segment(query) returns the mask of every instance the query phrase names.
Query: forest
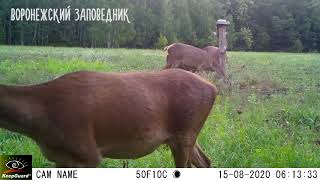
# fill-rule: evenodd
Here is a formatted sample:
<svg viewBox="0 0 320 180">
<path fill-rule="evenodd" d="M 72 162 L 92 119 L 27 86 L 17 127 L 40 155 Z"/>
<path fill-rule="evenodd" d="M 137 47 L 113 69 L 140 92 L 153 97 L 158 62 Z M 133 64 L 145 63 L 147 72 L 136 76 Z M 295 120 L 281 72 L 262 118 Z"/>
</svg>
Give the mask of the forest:
<svg viewBox="0 0 320 180">
<path fill-rule="evenodd" d="M 213 0 L 87 0 L 0 0 L 0 44 L 13 45 L 55 46 L 117 48 L 161 48 L 173 42 L 182 42 L 201 47 L 208 45 L 216 45 L 218 39 L 213 35 L 216 29 L 215 24 L 218 19 L 226 19 L 231 22 L 228 31 L 228 50 L 253 51 L 277 51 L 300 52 L 320 52 L 320 0 Z M 75 8 L 128 8 L 130 23 L 124 22 L 111 22 L 113 23 L 83 21 L 53 22 L 10 21 L 10 8 L 64 8 L 68 6 Z"/>
</svg>

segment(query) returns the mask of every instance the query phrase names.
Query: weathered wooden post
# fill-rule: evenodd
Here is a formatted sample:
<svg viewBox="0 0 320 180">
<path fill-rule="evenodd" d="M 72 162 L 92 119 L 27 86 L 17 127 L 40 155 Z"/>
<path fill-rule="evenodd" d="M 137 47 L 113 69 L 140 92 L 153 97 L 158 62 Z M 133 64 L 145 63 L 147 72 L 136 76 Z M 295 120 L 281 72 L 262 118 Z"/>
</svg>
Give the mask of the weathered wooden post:
<svg viewBox="0 0 320 180">
<path fill-rule="evenodd" d="M 226 61 L 227 55 L 226 57 L 227 45 L 227 34 L 226 27 L 231 23 L 223 19 L 219 19 L 216 23 L 217 27 L 217 34 L 219 42 L 219 50 L 220 54 L 219 57 L 220 67 L 222 68 L 223 78 L 225 79 L 226 74 L 225 73 L 225 67 Z"/>
</svg>

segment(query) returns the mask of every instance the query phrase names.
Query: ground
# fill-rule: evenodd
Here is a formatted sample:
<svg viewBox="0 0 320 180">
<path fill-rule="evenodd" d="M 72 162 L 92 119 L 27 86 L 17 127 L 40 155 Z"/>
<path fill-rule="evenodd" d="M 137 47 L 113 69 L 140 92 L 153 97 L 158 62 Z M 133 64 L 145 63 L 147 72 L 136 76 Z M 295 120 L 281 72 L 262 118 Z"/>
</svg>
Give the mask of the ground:
<svg viewBox="0 0 320 180">
<path fill-rule="evenodd" d="M 229 52 L 228 77 L 229 85 L 224 85 L 215 80 L 212 74 L 200 73 L 218 86 L 220 92 L 213 109 L 198 139 L 199 143 L 212 160 L 215 167 L 320 167 L 320 159 L 320 54 L 267 53 L 247 52 Z M 0 83 L 25 85 L 47 81 L 65 73 L 80 70 L 91 70 L 113 72 L 142 71 L 160 70 L 165 64 L 165 53 L 159 50 L 99 49 L 36 47 L 8 46 L 0 46 Z M 35 143 L 30 139 L 21 135 L 0 129 L 0 154 L 33 154 L 33 167 L 52 167 L 53 163 L 48 161 L 41 153 Z M 129 167 L 174 167 L 170 151 L 165 145 L 148 156 L 135 160 L 130 160 Z M 105 159 L 100 167 L 122 167 L 122 161 Z"/>
</svg>

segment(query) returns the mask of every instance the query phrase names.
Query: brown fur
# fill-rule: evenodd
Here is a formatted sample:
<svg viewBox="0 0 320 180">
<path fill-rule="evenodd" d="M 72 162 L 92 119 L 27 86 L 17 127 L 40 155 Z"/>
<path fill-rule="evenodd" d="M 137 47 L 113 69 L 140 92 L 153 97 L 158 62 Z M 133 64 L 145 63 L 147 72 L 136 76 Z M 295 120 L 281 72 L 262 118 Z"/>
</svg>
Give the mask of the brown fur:
<svg viewBox="0 0 320 180">
<path fill-rule="evenodd" d="M 99 164 L 102 157 L 121 159 L 135 159 L 146 155 L 152 152 L 162 144 L 167 144 L 171 149 L 177 167 L 189 167 L 191 163 L 198 167 L 210 167 L 210 161 L 196 143 L 197 137 L 213 105 L 217 92 L 216 87 L 198 76 L 186 71 L 173 69 L 157 72 L 143 73 L 103 73 L 82 71 L 68 74 L 43 84 L 28 86 L 0 86 L 0 127 L 24 134 L 34 139 L 48 159 L 55 162 L 58 167 L 95 167 Z"/>
<path fill-rule="evenodd" d="M 224 78 L 225 74 L 225 72 L 224 68 L 221 64 L 219 58 L 219 49 L 216 47 L 212 46 L 208 46 L 202 49 L 189 45 L 181 43 L 174 43 L 164 48 L 164 50 L 168 52 L 165 69 L 172 68 L 179 68 L 190 71 L 194 72 L 197 71 L 213 71 L 217 72 L 220 77 Z"/>
</svg>

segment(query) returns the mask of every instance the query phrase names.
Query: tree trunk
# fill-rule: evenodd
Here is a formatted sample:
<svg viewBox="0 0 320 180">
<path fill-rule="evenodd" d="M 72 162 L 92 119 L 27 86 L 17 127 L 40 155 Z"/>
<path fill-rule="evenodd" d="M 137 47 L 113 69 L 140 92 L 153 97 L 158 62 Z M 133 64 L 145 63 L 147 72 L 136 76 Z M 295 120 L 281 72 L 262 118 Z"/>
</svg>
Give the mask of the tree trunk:
<svg viewBox="0 0 320 180">
<path fill-rule="evenodd" d="M 4 30 L 4 38 L 3 36 L 4 40 L 4 44 L 5 43 L 7 42 L 6 35 L 6 20 L 4 16 L 3 20 L 4 24 L 3 22 Z"/>
<path fill-rule="evenodd" d="M 81 45 L 81 25 L 82 24 L 78 23 L 78 40 L 80 47 Z"/>
<path fill-rule="evenodd" d="M 35 27 L 34 31 L 33 44 L 36 45 L 37 45 L 37 38 L 36 40 L 37 34 L 37 28 L 38 24 L 36 24 Z"/>
<path fill-rule="evenodd" d="M 95 47 L 94 46 L 94 42 L 93 33 L 91 33 L 91 48 Z"/>
<path fill-rule="evenodd" d="M 44 43 L 44 36 L 45 28 L 44 27 L 46 26 L 42 26 L 41 37 L 41 44 L 43 47 Z"/>
<path fill-rule="evenodd" d="M 111 47 L 111 43 L 110 30 L 108 33 L 108 37 L 107 48 L 110 48 Z"/>
<path fill-rule="evenodd" d="M 9 29 L 8 40 L 8 44 L 11 45 L 11 35 L 12 31 L 11 24 L 12 26 L 11 21 L 10 19 L 9 24 Z"/>
<path fill-rule="evenodd" d="M 20 45 L 24 45 L 24 30 L 21 22 L 20 27 Z"/>
<path fill-rule="evenodd" d="M 83 33 L 83 47 L 86 47 L 86 30 L 84 30 Z"/>
</svg>

